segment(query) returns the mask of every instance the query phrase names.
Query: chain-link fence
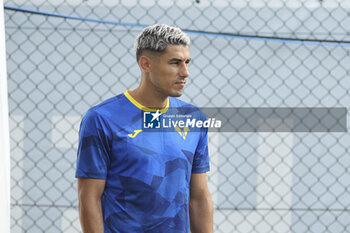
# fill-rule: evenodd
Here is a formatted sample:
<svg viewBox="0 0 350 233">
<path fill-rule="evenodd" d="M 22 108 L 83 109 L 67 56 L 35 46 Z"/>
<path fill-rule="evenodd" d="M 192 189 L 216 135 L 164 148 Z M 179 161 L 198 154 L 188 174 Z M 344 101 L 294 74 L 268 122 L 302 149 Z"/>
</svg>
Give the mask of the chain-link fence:
<svg viewBox="0 0 350 233">
<path fill-rule="evenodd" d="M 255 1 L 203 0 L 199 1 L 85 0 L 40 1 L 36 0 L 6 0 L 6 21 L 8 80 L 11 139 L 11 174 L 12 232 L 63 232 L 68 233 L 81 232 L 77 210 L 76 182 L 74 178 L 78 130 L 81 117 L 89 108 L 103 100 L 137 86 L 140 76 L 133 50 L 134 37 L 142 30 L 137 25 L 147 25 L 161 22 L 200 32 L 192 33 L 190 77 L 182 99 L 202 107 L 347 107 L 349 103 L 350 80 L 349 75 L 350 65 L 349 46 L 350 1 L 323 0 L 289 1 Z M 278 233 L 289 232 L 350 232 L 350 180 L 349 133 L 279 133 L 233 132 L 229 133 L 210 133 L 210 148 L 211 170 L 208 174 L 215 210 L 214 218 L 215 232 L 274 232 Z M 117 25 L 118 21 L 131 25 Z M 74 20 L 63 16 L 75 16 Z M 53 13 L 50 17 L 43 12 Z"/>
</svg>

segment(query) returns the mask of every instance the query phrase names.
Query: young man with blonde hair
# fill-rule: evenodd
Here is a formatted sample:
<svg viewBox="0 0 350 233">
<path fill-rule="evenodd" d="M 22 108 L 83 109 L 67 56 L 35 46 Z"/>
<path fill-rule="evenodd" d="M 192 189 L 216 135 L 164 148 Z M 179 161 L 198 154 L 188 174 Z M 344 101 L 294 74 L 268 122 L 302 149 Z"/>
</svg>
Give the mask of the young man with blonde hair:
<svg viewBox="0 0 350 233">
<path fill-rule="evenodd" d="M 198 132 L 191 132 L 184 137 L 180 132 L 147 132 L 140 128 L 143 120 L 142 116 L 145 111 L 152 112 L 156 118 L 167 112 L 171 108 L 179 109 L 192 106 L 175 98 L 182 95 L 186 81 L 189 76 L 188 65 L 191 59 L 189 50 L 190 40 L 188 36 L 178 28 L 162 24 L 146 27 L 137 38 L 135 44 L 137 62 L 141 70 L 141 78 L 139 86 L 135 89 L 116 96 L 90 109 L 83 118 L 80 129 L 76 177 L 78 178 L 79 213 L 82 227 L 84 233 L 122 233 L 190 233 L 213 233 L 213 210 L 211 198 L 207 186 L 206 173 L 209 169 L 207 130 L 202 130 Z"/>
</svg>

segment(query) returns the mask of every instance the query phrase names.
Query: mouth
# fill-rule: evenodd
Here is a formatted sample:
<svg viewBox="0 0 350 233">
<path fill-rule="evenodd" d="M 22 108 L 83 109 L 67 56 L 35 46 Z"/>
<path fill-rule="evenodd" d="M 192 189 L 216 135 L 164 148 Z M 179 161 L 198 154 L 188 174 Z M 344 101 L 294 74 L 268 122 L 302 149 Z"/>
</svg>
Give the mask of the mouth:
<svg viewBox="0 0 350 233">
<path fill-rule="evenodd" d="M 186 82 L 184 81 L 177 81 L 176 80 L 175 85 L 182 87 L 184 87 Z"/>
</svg>

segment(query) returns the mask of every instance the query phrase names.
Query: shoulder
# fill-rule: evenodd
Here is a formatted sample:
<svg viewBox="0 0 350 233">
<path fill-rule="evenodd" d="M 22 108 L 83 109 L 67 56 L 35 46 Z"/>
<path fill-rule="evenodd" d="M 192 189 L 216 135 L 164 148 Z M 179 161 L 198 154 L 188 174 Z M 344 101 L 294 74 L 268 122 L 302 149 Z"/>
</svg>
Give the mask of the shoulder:
<svg viewBox="0 0 350 233">
<path fill-rule="evenodd" d="M 100 122 L 110 118 L 111 116 L 116 115 L 116 111 L 118 111 L 123 104 L 123 102 L 125 98 L 123 98 L 123 94 L 118 94 L 120 95 L 115 96 L 104 101 L 90 108 L 85 114 L 82 121 L 83 122 L 100 121 Z"/>
<path fill-rule="evenodd" d="M 170 99 L 170 108 L 175 109 L 177 113 L 185 115 L 191 115 L 193 119 L 194 118 L 205 119 L 205 116 L 201 109 L 195 105 L 191 104 L 173 97 L 169 97 Z"/>
<path fill-rule="evenodd" d="M 195 106 L 195 105 L 187 103 L 187 102 L 181 100 L 174 97 L 169 97 L 170 107 L 175 107 L 173 108 L 180 107 L 196 108 L 199 108 Z"/>
<path fill-rule="evenodd" d="M 177 109 L 177 112 L 181 113 L 186 114 L 197 112 L 201 112 L 201 110 L 196 106 L 192 104 L 190 104 L 186 102 L 173 97 L 169 97 L 170 99 L 170 108 Z"/>
<path fill-rule="evenodd" d="M 118 109 L 118 107 L 122 106 L 125 99 L 123 94 L 118 94 L 120 95 L 115 96 L 104 101 L 89 109 L 89 111 L 93 111 L 102 114 L 107 113 L 114 110 Z"/>
<path fill-rule="evenodd" d="M 119 95 L 112 97 L 90 108 L 87 112 L 87 114 L 91 113 L 107 117 L 111 116 L 116 115 L 117 112 L 121 110 L 121 108 L 124 108 L 128 105 L 126 104 L 128 101 L 124 94 L 119 94 Z"/>
</svg>

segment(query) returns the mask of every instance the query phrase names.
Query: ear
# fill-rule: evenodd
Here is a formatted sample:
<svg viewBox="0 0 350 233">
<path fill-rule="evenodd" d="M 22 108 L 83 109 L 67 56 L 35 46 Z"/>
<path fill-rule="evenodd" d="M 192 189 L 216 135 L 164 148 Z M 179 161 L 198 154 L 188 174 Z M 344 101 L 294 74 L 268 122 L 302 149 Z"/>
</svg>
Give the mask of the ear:
<svg viewBox="0 0 350 233">
<path fill-rule="evenodd" d="M 139 65 L 142 71 L 145 72 L 150 72 L 152 67 L 152 59 L 150 57 L 146 56 L 141 56 L 139 60 Z"/>
</svg>

